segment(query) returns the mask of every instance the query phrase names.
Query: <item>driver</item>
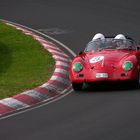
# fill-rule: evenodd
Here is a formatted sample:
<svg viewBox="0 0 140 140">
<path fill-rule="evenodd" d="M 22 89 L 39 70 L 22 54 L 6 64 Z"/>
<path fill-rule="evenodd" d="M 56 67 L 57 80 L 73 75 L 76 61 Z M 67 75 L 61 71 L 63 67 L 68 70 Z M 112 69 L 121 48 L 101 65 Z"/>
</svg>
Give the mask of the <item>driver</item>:
<svg viewBox="0 0 140 140">
<path fill-rule="evenodd" d="M 102 42 L 105 38 L 105 36 L 103 34 L 99 33 L 98 33 L 93 36 L 95 37 L 93 37 L 91 42 L 94 42 L 94 50 L 96 50 L 100 48 L 102 48 Z"/>
<path fill-rule="evenodd" d="M 114 39 L 116 40 L 117 49 L 121 49 L 126 48 L 126 37 L 122 34 L 118 34 L 117 37 L 116 35 Z"/>
</svg>

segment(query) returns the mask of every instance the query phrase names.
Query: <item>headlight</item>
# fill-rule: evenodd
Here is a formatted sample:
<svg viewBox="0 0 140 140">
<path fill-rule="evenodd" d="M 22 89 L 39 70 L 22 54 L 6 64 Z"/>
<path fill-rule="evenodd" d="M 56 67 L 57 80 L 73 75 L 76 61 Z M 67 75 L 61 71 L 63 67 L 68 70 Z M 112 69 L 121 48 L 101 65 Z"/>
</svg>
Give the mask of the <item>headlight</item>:
<svg viewBox="0 0 140 140">
<path fill-rule="evenodd" d="M 126 61 L 125 63 L 124 61 L 123 68 L 126 72 L 127 71 L 131 70 L 133 67 L 133 63 L 130 61 Z"/>
<path fill-rule="evenodd" d="M 79 62 L 75 62 L 77 63 L 73 64 L 73 71 L 75 72 L 79 72 L 83 69 L 83 65 Z"/>
</svg>

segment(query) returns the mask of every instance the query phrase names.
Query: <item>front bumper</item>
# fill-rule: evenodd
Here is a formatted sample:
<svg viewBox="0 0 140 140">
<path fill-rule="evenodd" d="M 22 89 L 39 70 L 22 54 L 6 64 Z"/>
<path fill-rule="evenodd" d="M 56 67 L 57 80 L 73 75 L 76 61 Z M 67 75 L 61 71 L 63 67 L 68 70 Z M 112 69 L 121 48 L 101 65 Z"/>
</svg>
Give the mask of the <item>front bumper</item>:
<svg viewBox="0 0 140 140">
<path fill-rule="evenodd" d="M 119 71 L 120 70 L 114 71 L 110 71 L 100 70 L 92 71 L 94 70 L 86 72 L 74 73 L 70 75 L 70 80 L 73 82 L 77 83 L 88 82 L 88 83 L 90 82 L 111 81 L 131 81 L 139 79 L 139 71 L 136 69 L 132 70 L 134 71 L 121 71 L 123 70 Z M 99 75 L 100 75 L 101 73 L 101 76 L 96 76 Z"/>
</svg>

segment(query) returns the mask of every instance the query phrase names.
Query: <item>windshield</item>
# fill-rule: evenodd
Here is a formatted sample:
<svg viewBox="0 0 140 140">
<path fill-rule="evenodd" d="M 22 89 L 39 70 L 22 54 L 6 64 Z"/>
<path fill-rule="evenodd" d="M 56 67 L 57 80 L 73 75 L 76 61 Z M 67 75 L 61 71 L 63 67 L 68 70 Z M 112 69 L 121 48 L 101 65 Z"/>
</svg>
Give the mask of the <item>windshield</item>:
<svg viewBox="0 0 140 140">
<path fill-rule="evenodd" d="M 86 49 L 85 47 L 85 52 L 89 52 L 95 50 L 93 51 L 99 50 L 114 49 L 125 49 L 132 50 L 136 49 L 136 47 L 135 43 L 131 40 L 125 39 L 127 40 L 117 39 L 111 38 L 107 38 L 102 40 L 100 39 L 93 41 L 91 41 L 88 43 Z"/>
</svg>

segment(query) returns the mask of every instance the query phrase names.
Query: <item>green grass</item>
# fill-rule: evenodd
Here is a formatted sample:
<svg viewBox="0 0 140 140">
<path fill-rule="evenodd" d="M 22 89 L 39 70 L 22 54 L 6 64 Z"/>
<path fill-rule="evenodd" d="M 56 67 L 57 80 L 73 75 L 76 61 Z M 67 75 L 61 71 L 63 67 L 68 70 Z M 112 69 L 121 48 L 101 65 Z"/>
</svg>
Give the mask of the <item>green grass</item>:
<svg viewBox="0 0 140 140">
<path fill-rule="evenodd" d="M 43 48 L 37 41 L 30 36 L 28 36 L 24 34 L 20 31 L 12 27 L 0 22 L 0 99 L 12 96 L 18 93 L 20 93 L 26 90 L 39 86 L 48 80 L 51 76 L 54 70 L 54 66 L 55 62 L 52 57 L 50 53 L 44 49 Z"/>
</svg>

